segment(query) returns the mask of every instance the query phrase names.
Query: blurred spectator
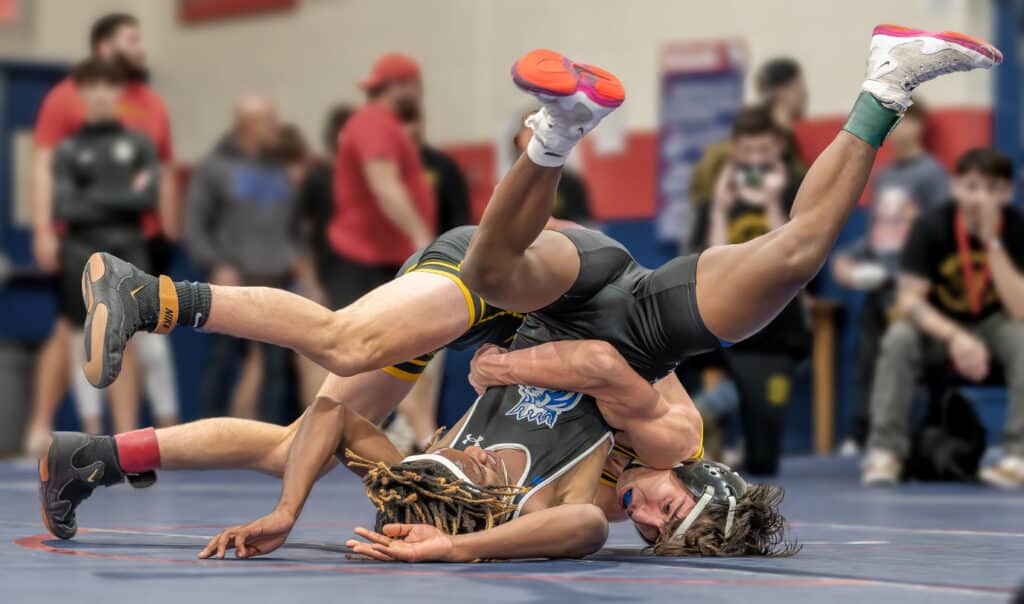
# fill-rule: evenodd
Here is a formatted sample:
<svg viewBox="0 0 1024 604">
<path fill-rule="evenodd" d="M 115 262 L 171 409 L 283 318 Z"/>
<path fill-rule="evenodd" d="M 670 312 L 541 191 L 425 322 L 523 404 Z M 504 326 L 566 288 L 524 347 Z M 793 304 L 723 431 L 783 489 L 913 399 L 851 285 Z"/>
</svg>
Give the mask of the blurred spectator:
<svg viewBox="0 0 1024 604">
<path fill-rule="evenodd" d="M 120 67 L 128 80 L 117 103 L 118 117 L 123 124 L 146 133 L 155 144 L 161 164 L 159 187 L 159 211 L 169 235 L 176 237 L 180 229 L 179 206 L 176 201 L 169 115 L 161 98 L 146 84 L 147 70 L 140 28 L 136 18 L 128 14 L 115 13 L 104 16 L 93 23 L 89 39 L 91 55 Z M 57 226 L 52 213 L 53 191 L 52 157 L 54 150 L 61 141 L 79 130 L 85 118 L 85 109 L 71 78 L 67 78 L 50 91 L 44 100 L 36 122 L 31 182 L 33 214 L 33 253 L 38 265 L 46 272 L 55 273 L 60 265 L 60 246 Z M 33 412 L 27 432 L 26 450 L 35 451 L 47 441 L 58 405 L 68 386 L 70 323 L 59 316 L 53 332 L 42 349 L 36 371 Z M 143 353 L 147 371 L 146 388 L 161 420 L 173 421 L 176 411 L 176 392 L 163 388 L 164 396 L 154 396 L 160 387 L 152 378 L 173 374 L 168 346 L 164 338 L 152 338 L 163 351 L 152 354 Z M 151 214 L 145 224 L 148 237 L 159 232 L 160 221 Z M 129 349 L 125 359 L 125 375 L 132 375 L 134 353 Z M 125 409 L 117 412 L 124 418 L 137 411 Z M 84 427 L 89 430 L 99 430 L 98 422 Z M 140 348 L 147 347 L 142 338 L 136 345 Z"/>
<path fill-rule="evenodd" d="M 304 244 L 304 249 L 313 266 L 318 290 L 313 298 L 325 305 L 328 301 L 322 290 L 332 263 L 333 252 L 328 241 L 327 228 L 334 214 L 333 179 L 332 163 L 336 155 L 339 133 L 354 111 L 349 105 L 341 104 L 329 109 L 322 132 L 324 148 L 329 152 L 326 158 L 312 158 L 308 160 L 304 178 L 298 192 L 294 226 L 298 240 Z M 302 294 L 309 295 L 309 291 Z"/>
<path fill-rule="evenodd" d="M 941 204 L 923 212 L 915 222 L 904 249 L 897 293 L 897 306 L 902 318 L 892 324 L 885 333 L 877 362 L 871 400 L 871 427 L 862 478 L 865 485 L 893 484 L 899 480 L 910 448 L 910 422 L 917 378 L 926 364 L 951 362 L 957 373 L 972 381 L 982 381 L 989 375 L 991 357 L 1002 363 L 1009 386 L 1010 405 L 1003 440 L 1004 457 L 994 466 L 981 471 L 979 477 L 986 483 L 1007 488 L 1024 488 L 1024 321 L 1024 275 L 1024 218 L 1008 205 L 1013 195 L 1013 166 L 1010 159 L 991 149 L 974 149 L 958 160 L 951 187 L 956 204 Z"/>
<path fill-rule="evenodd" d="M 857 368 L 858 404 L 849 436 L 841 448 L 842 454 L 855 455 L 864 445 L 868 433 L 871 389 L 880 342 L 892 316 L 900 254 L 911 225 L 918 212 L 927 210 L 949 200 L 949 186 L 946 171 L 924 148 L 927 118 L 921 101 L 915 101 L 888 139 L 887 144 L 892 151 L 892 162 L 878 173 L 873 182 L 874 197 L 868 234 L 837 254 L 833 267 L 834 278 L 842 286 L 867 292 L 858 321 Z"/>
<path fill-rule="evenodd" d="M 425 139 L 423 116 L 421 112 L 405 114 L 402 119 L 407 132 L 420 151 L 420 158 L 425 170 L 425 176 L 435 195 L 438 213 L 438 232 L 443 232 L 470 223 L 470 202 L 467 184 L 460 168 L 452 158 L 429 144 Z"/>
<path fill-rule="evenodd" d="M 806 166 L 801 159 L 794 131 L 795 124 L 804 117 L 807 104 L 807 89 L 800 64 L 791 58 L 775 58 L 764 63 L 755 76 L 755 84 L 760 104 L 769 114 L 782 138 L 782 157 L 791 182 L 799 182 L 806 171 Z M 697 206 L 711 199 L 722 171 L 732 158 L 731 141 L 725 140 L 708 146 L 693 171 L 690 184 L 690 202 Z"/>
<path fill-rule="evenodd" d="M 559 219 L 568 220 L 584 224 L 590 222 L 592 218 L 587 190 L 581 178 L 571 169 L 564 167 L 558 184 L 552 216 Z M 512 140 L 518 155 L 523 153 L 532 135 L 532 131 L 523 124 Z M 529 113 L 522 118 L 528 117 Z"/>
<path fill-rule="evenodd" d="M 722 170 L 712 199 L 701 204 L 693 240 L 707 247 L 745 242 L 777 228 L 786 222 L 799 183 L 792 180 L 784 162 L 785 132 L 779 130 L 766 108 L 756 107 L 741 111 L 733 126 L 728 162 Z M 794 300 L 776 318 L 757 334 L 723 352 L 725 367 L 738 392 L 746 453 L 746 470 L 753 474 L 775 474 L 778 468 L 786 409 L 790 398 L 792 379 L 797 364 L 807 353 L 809 339 L 800 300 Z"/>
<path fill-rule="evenodd" d="M 60 248 L 60 280 L 59 313 L 72 323 L 73 386 L 85 426 L 98 432 L 100 427 L 101 391 L 92 387 L 78 368 L 85 363 L 84 324 L 87 313 L 82 300 L 81 272 L 91 254 L 98 251 L 107 251 L 139 264 L 146 271 L 149 267 L 148 253 L 139 218 L 157 205 L 159 166 L 154 145 L 145 134 L 125 127 L 117 119 L 117 103 L 124 82 L 122 72 L 115 64 L 91 57 L 75 67 L 72 78 L 85 111 L 84 123 L 76 134 L 64 139 L 53 154 L 53 218 L 67 226 Z M 114 427 L 116 431 L 133 430 L 137 424 L 138 395 L 134 379 L 120 379 L 108 391 L 114 404 Z"/>
<path fill-rule="evenodd" d="M 312 203 L 311 212 L 323 211 L 322 199 L 305 199 L 313 192 L 306 187 L 313 175 L 313 170 L 324 165 L 313 157 L 299 128 L 292 124 L 285 124 L 281 128 L 276 154 L 285 167 L 289 182 L 298 195 L 295 208 L 297 232 L 295 237 L 300 243 L 298 257 L 295 264 L 294 287 L 297 293 L 323 304 L 326 300 L 319 283 L 315 263 L 316 245 L 325 238 L 322 234 L 326 226 L 326 219 L 314 224 L 315 215 L 309 219 L 297 218 L 303 211 L 303 204 Z M 293 354 L 298 377 L 298 397 L 304 406 L 312 403 L 328 373 L 326 369 L 300 354 Z M 317 184 L 326 184 L 326 196 L 327 210 L 331 207 L 329 174 L 326 181 Z"/>
<path fill-rule="evenodd" d="M 408 134 L 418 147 L 426 178 L 437 199 L 439 232 L 470 223 L 470 199 L 465 179 L 455 161 L 426 142 L 422 112 L 418 111 L 410 112 L 401 117 Z M 434 358 L 417 381 L 412 391 L 403 399 L 391 424 L 387 427 L 386 434 L 399 450 L 409 452 L 426 450 L 437 429 L 437 408 L 443 380 L 445 360 L 442 350 Z"/>
<path fill-rule="evenodd" d="M 919 100 L 915 100 L 914 104 L 908 109 L 903 118 L 887 139 L 886 146 L 892 151 L 892 160 L 874 179 L 873 188 L 876 193 L 883 194 L 890 188 L 901 188 L 919 210 L 925 211 L 948 201 L 950 195 L 948 175 L 940 163 L 925 148 L 928 118 L 925 107 Z"/>
<path fill-rule="evenodd" d="M 403 117 L 420 114 L 422 95 L 419 65 L 412 59 L 404 55 L 394 53 L 381 56 L 375 63 L 369 76 L 360 85 L 367 92 L 368 102 L 353 114 L 341 131 L 335 163 L 334 180 L 335 214 L 328 231 L 328 239 L 335 253 L 331 269 L 324 285 L 332 308 L 346 306 L 370 290 L 392 279 L 407 257 L 431 242 L 436 230 L 437 206 L 424 172 L 416 146 L 402 126 Z"/>
<path fill-rule="evenodd" d="M 295 194 L 284 164 L 276 154 L 280 131 L 275 104 L 265 97 L 250 95 L 239 99 L 235 105 L 233 129 L 220 140 L 212 151 L 195 165 L 188 188 L 185 241 L 193 263 L 210 272 L 210 282 L 220 285 L 288 287 L 297 253 L 291 225 Z M 243 352 L 244 362 L 231 404 L 231 414 L 240 417 L 256 417 L 258 400 L 262 417 L 270 422 L 278 419 L 282 411 L 282 400 L 287 396 L 288 352 L 279 348 L 244 342 L 225 336 L 210 336 L 201 396 L 205 416 L 225 415 L 226 380 L 237 352 Z"/>
</svg>

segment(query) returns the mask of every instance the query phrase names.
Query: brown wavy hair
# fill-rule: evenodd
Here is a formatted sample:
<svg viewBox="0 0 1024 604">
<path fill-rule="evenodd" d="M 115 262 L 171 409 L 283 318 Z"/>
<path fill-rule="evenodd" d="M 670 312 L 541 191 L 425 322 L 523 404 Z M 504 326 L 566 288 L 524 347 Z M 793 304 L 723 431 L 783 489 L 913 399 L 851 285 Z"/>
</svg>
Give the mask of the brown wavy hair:
<svg viewBox="0 0 1024 604">
<path fill-rule="evenodd" d="M 419 460 L 390 466 L 382 462 L 373 462 L 359 456 L 347 449 L 348 466 L 367 470 L 363 480 L 367 496 L 377 509 L 376 530 L 380 533 L 384 525 L 392 523 L 418 523 L 431 525 L 451 535 L 474 532 L 491 528 L 510 519 L 518 507 L 511 501 L 515 495 L 525 492 L 526 488 L 513 485 L 479 486 L 461 480 L 441 464 L 427 460 Z"/>
<path fill-rule="evenodd" d="M 710 503 L 686 532 L 678 537 L 672 537 L 684 519 L 673 520 L 662 531 L 661 536 L 651 547 L 657 556 L 701 556 L 718 557 L 751 556 L 786 557 L 799 553 L 801 546 L 794 540 L 787 540 L 785 534 L 785 520 L 778 508 L 784 497 L 784 490 L 780 487 L 769 485 L 750 485 L 744 497 L 736 503 L 734 519 L 731 533 L 727 539 L 723 533 L 729 508 L 728 503 Z"/>
</svg>

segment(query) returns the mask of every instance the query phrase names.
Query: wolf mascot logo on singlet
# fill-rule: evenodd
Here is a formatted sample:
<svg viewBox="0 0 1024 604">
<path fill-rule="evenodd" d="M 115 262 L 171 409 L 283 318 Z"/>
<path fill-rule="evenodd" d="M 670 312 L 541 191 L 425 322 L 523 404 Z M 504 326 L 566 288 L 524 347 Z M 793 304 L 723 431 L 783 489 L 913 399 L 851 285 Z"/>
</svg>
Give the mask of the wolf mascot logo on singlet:
<svg viewBox="0 0 1024 604">
<path fill-rule="evenodd" d="M 537 387 L 519 385 L 520 401 L 505 414 L 514 417 L 519 421 L 533 422 L 540 426 L 554 428 L 561 414 L 575 408 L 582 396 L 578 393 L 545 389 Z"/>
</svg>

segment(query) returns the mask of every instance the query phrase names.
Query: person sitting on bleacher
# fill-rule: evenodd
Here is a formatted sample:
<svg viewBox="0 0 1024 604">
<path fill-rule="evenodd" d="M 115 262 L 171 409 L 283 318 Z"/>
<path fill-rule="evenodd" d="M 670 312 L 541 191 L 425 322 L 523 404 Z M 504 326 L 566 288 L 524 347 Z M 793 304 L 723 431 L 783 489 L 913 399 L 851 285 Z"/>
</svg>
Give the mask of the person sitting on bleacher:
<svg viewBox="0 0 1024 604">
<path fill-rule="evenodd" d="M 856 405 L 847 438 L 839 450 L 845 456 L 857 455 L 865 445 L 869 428 L 871 388 L 881 340 L 893 319 L 900 255 L 914 219 L 918 213 L 950 201 L 949 181 L 946 170 L 925 147 L 928 123 L 927 114 L 920 100 L 916 99 L 885 143 L 892 153 L 892 161 L 873 178 L 873 195 L 867 233 L 836 254 L 833 264 L 833 278 L 840 286 L 865 292 L 865 299 L 856 322 L 858 331 L 856 361 Z"/>
<path fill-rule="evenodd" d="M 1003 457 L 998 463 L 978 473 L 984 483 L 1005 488 L 1024 488 L 1024 282 L 1024 216 L 1009 206 L 1013 193 L 1014 169 L 1011 160 L 993 149 L 973 149 L 959 158 L 952 181 L 953 202 L 924 211 L 917 219 L 904 248 L 897 292 L 897 309 L 901 317 L 890 326 L 883 339 L 875 373 L 871 399 L 871 426 L 861 480 L 868 486 L 898 483 L 910 446 L 910 422 L 918 375 L 927 363 L 947 361 L 956 372 L 971 381 L 980 382 L 988 376 L 991 356 L 1003 364 L 1009 389 L 1009 410 L 1003 438 Z"/>
</svg>

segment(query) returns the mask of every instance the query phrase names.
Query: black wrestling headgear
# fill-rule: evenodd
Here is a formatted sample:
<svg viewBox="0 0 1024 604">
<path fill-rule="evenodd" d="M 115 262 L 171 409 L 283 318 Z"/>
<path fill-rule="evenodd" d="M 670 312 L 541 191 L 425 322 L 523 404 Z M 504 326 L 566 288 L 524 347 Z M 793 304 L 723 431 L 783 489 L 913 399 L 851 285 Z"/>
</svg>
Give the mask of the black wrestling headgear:
<svg viewBox="0 0 1024 604">
<path fill-rule="evenodd" d="M 746 495 L 747 484 L 741 476 L 725 464 L 707 460 L 695 460 L 677 464 L 672 470 L 673 474 L 680 479 L 686 489 L 692 493 L 697 502 L 676 530 L 674 536 L 685 533 L 709 503 L 720 503 L 730 506 L 724 530 L 726 538 L 731 532 L 736 503 Z M 626 468 L 644 465 L 640 461 L 631 461 Z"/>
<path fill-rule="evenodd" d="M 712 461 L 700 460 L 687 462 L 677 465 L 672 471 L 682 481 L 684 485 L 697 499 L 696 504 L 677 529 L 674 536 L 681 535 L 686 532 L 708 504 L 714 502 L 728 505 L 729 509 L 723 534 L 728 537 L 731 532 L 736 504 L 746 495 L 747 485 L 744 479 L 727 465 Z"/>
</svg>

